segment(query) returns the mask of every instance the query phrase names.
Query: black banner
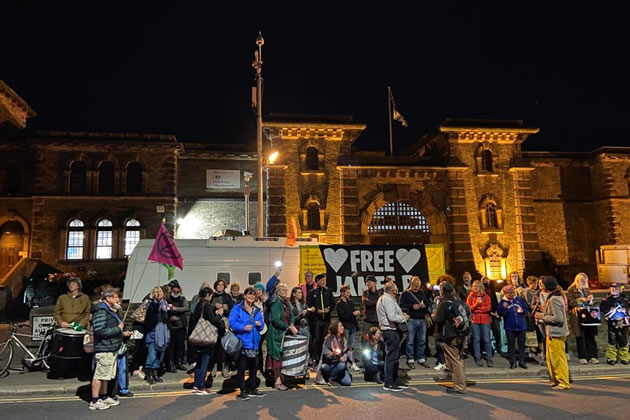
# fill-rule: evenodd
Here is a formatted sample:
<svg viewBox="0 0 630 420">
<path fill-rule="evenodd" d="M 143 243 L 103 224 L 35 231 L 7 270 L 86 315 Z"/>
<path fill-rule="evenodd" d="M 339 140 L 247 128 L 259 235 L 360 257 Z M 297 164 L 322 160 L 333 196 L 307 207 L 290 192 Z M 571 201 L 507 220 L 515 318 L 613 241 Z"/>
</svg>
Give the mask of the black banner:
<svg viewBox="0 0 630 420">
<path fill-rule="evenodd" d="M 429 282 L 427 259 L 424 245 L 403 246 L 389 245 L 351 245 L 347 246 L 339 245 L 320 245 L 320 250 L 327 269 L 327 285 L 338 297 L 340 287 L 345 284 L 350 285 L 352 296 L 360 296 L 365 289 L 365 278 L 370 274 L 375 275 L 377 282 L 377 290 L 384 286 L 386 276 L 394 279 L 401 292 L 405 290 L 413 276 L 419 276 L 423 283 Z"/>
</svg>

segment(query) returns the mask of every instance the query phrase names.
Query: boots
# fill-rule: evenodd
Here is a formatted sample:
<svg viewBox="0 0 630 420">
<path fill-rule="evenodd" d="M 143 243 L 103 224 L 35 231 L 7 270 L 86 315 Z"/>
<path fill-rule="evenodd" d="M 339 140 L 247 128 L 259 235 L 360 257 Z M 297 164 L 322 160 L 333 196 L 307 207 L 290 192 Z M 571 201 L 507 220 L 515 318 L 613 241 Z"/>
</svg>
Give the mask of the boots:
<svg viewBox="0 0 630 420">
<path fill-rule="evenodd" d="M 155 369 L 149 368 L 145 368 L 145 380 L 151 385 L 155 384 L 157 382 L 156 379 L 155 374 L 156 376 Z"/>
</svg>

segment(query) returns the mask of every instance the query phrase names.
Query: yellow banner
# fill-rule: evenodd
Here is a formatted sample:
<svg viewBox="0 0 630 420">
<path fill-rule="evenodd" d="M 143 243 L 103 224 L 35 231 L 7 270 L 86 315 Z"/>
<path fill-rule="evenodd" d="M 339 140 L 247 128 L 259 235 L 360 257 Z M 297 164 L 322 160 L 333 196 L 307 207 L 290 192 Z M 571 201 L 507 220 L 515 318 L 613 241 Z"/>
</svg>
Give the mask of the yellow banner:
<svg viewBox="0 0 630 420">
<path fill-rule="evenodd" d="M 300 247 L 300 271 L 299 284 L 304 283 L 304 275 L 306 271 L 313 271 L 314 276 L 319 273 L 326 273 L 326 267 L 318 245 L 304 245 Z"/>
<path fill-rule="evenodd" d="M 441 275 L 446 274 L 445 267 L 444 244 L 425 244 L 425 249 L 427 256 L 427 262 L 430 282 L 433 284 L 437 284 L 437 278 Z"/>
</svg>

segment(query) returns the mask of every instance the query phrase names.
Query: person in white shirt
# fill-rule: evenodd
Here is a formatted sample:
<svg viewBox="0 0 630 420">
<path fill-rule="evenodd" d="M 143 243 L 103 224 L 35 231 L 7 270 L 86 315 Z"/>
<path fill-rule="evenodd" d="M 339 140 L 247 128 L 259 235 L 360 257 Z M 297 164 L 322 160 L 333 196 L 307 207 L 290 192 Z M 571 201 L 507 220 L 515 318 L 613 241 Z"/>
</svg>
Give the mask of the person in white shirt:
<svg viewBox="0 0 630 420">
<path fill-rule="evenodd" d="M 384 288 L 384 294 L 379 299 L 377 303 L 376 309 L 379 326 L 383 334 L 383 338 L 385 345 L 385 358 L 384 381 L 383 389 L 388 391 L 399 392 L 409 387 L 398 381 L 398 375 L 400 344 L 400 336 L 397 330 L 397 326 L 401 324 L 406 325 L 407 320 L 397 302 L 396 298 L 398 291 L 396 284 L 393 282 L 387 282 Z"/>
</svg>

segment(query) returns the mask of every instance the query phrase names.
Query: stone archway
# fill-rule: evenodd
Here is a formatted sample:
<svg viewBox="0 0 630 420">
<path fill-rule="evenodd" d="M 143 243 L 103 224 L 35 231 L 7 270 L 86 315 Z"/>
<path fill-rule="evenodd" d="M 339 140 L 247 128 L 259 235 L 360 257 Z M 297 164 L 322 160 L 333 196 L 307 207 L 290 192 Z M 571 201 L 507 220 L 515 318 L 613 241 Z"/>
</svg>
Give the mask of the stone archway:
<svg viewBox="0 0 630 420">
<path fill-rule="evenodd" d="M 445 245 L 445 252 L 448 245 L 447 222 L 445 215 L 435 204 L 431 196 L 427 192 L 419 191 L 402 191 L 398 189 L 394 189 L 389 191 L 380 191 L 376 193 L 370 202 L 361 214 L 361 225 L 362 243 L 376 243 L 374 242 L 397 244 L 406 244 L 410 241 L 432 243 L 440 243 Z M 375 212 L 385 205 L 397 201 L 402 201 L 407 203 L 422 213 L 425 218 L 430 230 L 430 235 L 427 242 L 427 236 L 419 235 L 415 238 L 409 235 L 401 236 L 392 235 L 389 239 L 387 235 L 379 237 L 376 241 L 367 231 L 372 221 Z"/>
<path fill-rule="evenodd" d="M 14 216 L 4 216 L 0 217 L 0 278 L 4 277 L 21 258 L 28 256 L 29 252 L 30 230 L 27 222 L 21 217 L 13 215 Z"/>
</svg>

